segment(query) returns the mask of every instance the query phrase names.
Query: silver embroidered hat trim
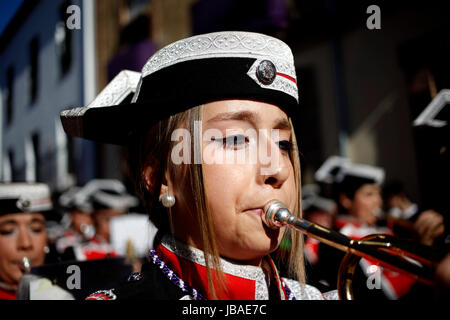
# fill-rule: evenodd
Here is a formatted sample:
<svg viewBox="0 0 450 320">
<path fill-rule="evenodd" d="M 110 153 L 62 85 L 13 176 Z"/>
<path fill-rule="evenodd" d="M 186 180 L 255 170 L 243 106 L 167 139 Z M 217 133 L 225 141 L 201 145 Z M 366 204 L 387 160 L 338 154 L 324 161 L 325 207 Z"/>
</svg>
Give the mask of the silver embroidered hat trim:
<svg viewBox="0 0 450 320">
<path fill-rule="evenodd" d="M 261 267 L 234 264 L 221 258 L 222 269 L 226 273 L 235 276 L 255 281 L 255 300 L 269 300 L 269 294 L 264 272 Z M 162 240 L 161 243 L 164 247 L 178 256 L 203 266 L 206 266 L 203 251 L 185 244 L 176 240 L 170 235 L 165 235 Z"/>
<path fill-rule="evenodd" d="M 83 116 L 86 111 L 91 108 L 107 107 L 108 106 L 120 104 L 129 94 L 135 92 L 140 79 L 141 74 L 137 72 L 127 70 L 123 70 L 102 90 L 90 104 L 84 107 L 80 107 L 62 111 L 60 116 L 67 118 Z"/>
<path fill-rule="evenodd" d="M 152 56 L 145 65 L 142 70 L 142 78 L 162 69 L 175 64 L 188 61 L 211 58 L 230 58 L 234 57 L 247 58 L 256 58 L 260 62 L 264 60 L 270 60 L 275 66 L 277 71 L 285 74 L 295 80 L 296 78 L 293 55 L 289 46 L 282 41 L 273 37 L 261 34 L 249 32 L 218 32 L 195 36 L 177 41 L 161 49 Z M 276 81 L 270 85 L 263 85 L 256 77 L 254 72 L 254 76 L 249 74 L 250 77 L 255 80 L 257 84 L 264 88 L 268 88 L 284 92 L 292 96 L 298 101 L 298 89 L 294 82 L 284 78 L 282 81 Z M 139 84 L 133 101 L 136 101 L 140 86 Z M 289 81 L 293 83 L 288 85 Z"/>
<path fill-rule="evenodd" d="M 50 189 L 47 184 L 39 183 L 6 183 L 4 184 L 0 184 L 0 200 L 7 199 L 18 199 L 17 204 L 16 202 L 17 207 L 23 211 L 28 211 L 32 212 L 43 211 L 49 210 L 53 208 L 51 197 L 51 193 Z"/>
</svg>

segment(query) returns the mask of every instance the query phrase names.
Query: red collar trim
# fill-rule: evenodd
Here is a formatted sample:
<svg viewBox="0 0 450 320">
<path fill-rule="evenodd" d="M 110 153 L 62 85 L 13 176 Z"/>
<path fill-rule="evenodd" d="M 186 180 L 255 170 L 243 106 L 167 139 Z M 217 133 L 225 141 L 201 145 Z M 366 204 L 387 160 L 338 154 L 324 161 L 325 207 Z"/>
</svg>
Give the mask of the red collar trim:
<svg viewBox="0 0 450 320">
<path fill-rule="evenodd" d="M 16 293 L 17 292 L 8 290 L 5 288 L 0 287 L 0 300 L 16 300 Z"/>
<path fill-rule="evenodd" d="M 176 242 L 176 250 L 171 244 L 164 242 L 156 248 L 156 252 L 160 259 L 185 282 L 197 290 L 208 299 L 212 299 L 212 295 L 208 287 L 208 281 L 204 259 L 197 258 L 200 253 L 203 257 L 203 252 L 197 249 Z M 219 300 L 244 300 L 269 299 L 268 291 L 264 273 L 261 268 L 253 266 L 244 266 L 233 264 L 222 259 L 222 266 L 225 276 L 225 281 L 227 289 L 224 293 L 216 290 Z M 286 294 L 275 266 L 272 260 L 268 257 L 268 261 L 275 278 L 280 299 L 286 299 Z"/>
</svg>

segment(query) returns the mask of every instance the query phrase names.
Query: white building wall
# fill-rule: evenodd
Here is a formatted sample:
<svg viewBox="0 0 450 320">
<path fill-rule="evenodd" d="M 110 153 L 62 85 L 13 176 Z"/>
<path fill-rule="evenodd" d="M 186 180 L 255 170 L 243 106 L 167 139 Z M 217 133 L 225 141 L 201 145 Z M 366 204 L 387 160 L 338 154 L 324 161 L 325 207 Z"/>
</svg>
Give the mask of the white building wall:
<svg viewBox="0 0 450 320">
<path fill-rule="evenodd" d="M 82 49 L 83 43 L 81 30 L 65 30 L 72 33 L 72 63 L 68 72 L 62 77 L 59 57 L 55 39 L 55 29 L 60 19 L 60 7 L 63 0 L 44 0 L 37 5 L 16 33 L 4 51 L 0 53 L 0 87 L 4 92 L 6 85 L 6 71 L 9 66 L 13 66 L 15 71 L 14 84 L 14 97 L 13 118 L 11 123 L 7 125 L 2 121 L 2 137 L 1 149 L 2 159 L 7 158 L 9 149 L 14 152 L 14 167 L 20 171 L 19 178 L 29 180 L 34 180 L 32 171 L 33 159 L 30 154 L 33 148 L 31 140 L 34 133 L 39 133 L 39 152 L 41 160 L 43 178 L 54 187 L 63 187 L 68 174 L 60 170 L 67 170 L 67 164 L 61 164 L 61 158 L 58 163 L 62 168 L 57 169 L 58 160 L 56 155 L 61 146 L 56 133 L 59 129 L 55 127 L 55 123 L 59 121 L 59 113 L 62 109 L 83 105 L 83 60 Z M 35 103 L 30 106 L 30 99 L 31 73 L 29 48 L 30 42 L 36 35 L 39 39 L 38 76 L 38 91 Z M 1 179 L 8 179 L 8 174 L 4 175 L 0 170 Z M 82 0 L 71 2 L 81 7 Z M 7 164 L 0 167 L 5 168 L 13 164 Z M 3 106 L 5 106 L 5 97 L 3 97 Z M 5 118 L 5 109 L 1 115 Z"/>
</svg>

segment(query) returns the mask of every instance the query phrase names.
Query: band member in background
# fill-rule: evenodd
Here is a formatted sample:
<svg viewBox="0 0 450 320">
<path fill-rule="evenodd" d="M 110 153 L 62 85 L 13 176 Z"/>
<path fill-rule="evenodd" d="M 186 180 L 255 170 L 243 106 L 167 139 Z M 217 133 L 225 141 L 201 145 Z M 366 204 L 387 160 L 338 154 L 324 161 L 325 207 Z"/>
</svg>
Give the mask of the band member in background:
<svg viewBox="0 0 450 320">
<path fill-rule="evenodd" d="M 346 158 L 332 156 L 326 160 L 316 173 L 315 178 L 320 183 L 328 183 L 332 185 L 335 199 L 339 206 L 339 213 L 334 220 L 333 228 L 343 234 L 357 240 L 369 235 L 378 233 L 392 234 L 392 230 L 377 225 L 378 219 L 383 218 L 382 212 L 383 204 L 381 193 L 381 187 L 385 177 L 384 169 L 378 167 L 354 163 Z M 378 261 L 362 258 L 359 263 L 353 283 L 355 297 L 366 299 L 398 299 L 406 295 L 414 284 L 416 280 L 406 275 L 397 273 L 389 269 L 380 267 Z M 345 253 L 324 244 L 319 245 L 319 263 L 317 272 L 324 277 L 324 281 L 334 288 L 337 283 L 337 269 Z M 374 279 L 373 284 L 367 279 Z"/>
<path fill-rule="evenodd" d="M 110 232 L 109 223 L 110 219 L 127 214 L 129 209 L 138 205 L 138 199 L 128 193 L 122 182 L 114 179 L 96 179 L 89 182 L 72 196 L 72 203 L 76 205 L 78 209 L 91 216 L 92 221 L 92 225 L 84 227 L 92 229 L 88 234 L 85 230 L 84 237 L 79 241 L 75 241 L 72 245 L 65 248 L 63 256 L 65 261 L 72 259 L 81 260 L 100 259 L 109 256 L 118 256 L 110 242 Z M 59 241 L 68 242 L 64 238 Z"/>
<path fill-rule="evenodd" d="M 74 245 L 90 239 L 95 235 L 95 229 L 92 214 L 92 206 L 89 201 L 89 194 L 83 191 L 82 187 L 73 186 L 59 197 L 59 202 L 64 212 L 61 224 L 64 228 L 63 234 L 55 240 L 57 250 L 59 254 L 63 254 L 68 247 L 73 247 Z"/>
<path fill-rule="evenodd" d="M 447 223 L 445 223 L 445 217 L 441 214 L 432 209 L 426 209 L 413 202 L 407 194 L 400 182 L 392 182 L 383 187 L 383 196 L 385 200 L 385 206 L 388 213 L 388 220 L 390 227 L 397 236 L 404 238 L 409 238 L 420 241 L 423 244 L 430 246 L 439 246 L 440 237 L 444 235 Z"/>
<path fill-rule="evenodd" d="M 335 201 L 325 196 L 318 184 L 310 184 L 302 186 L 302 206 L 304 219 L 328 228 L 333 228 L 334 220 L 338 212 L 337 211 L 338 207 Z M 316 267 L 319 263 L 319 253 L 320 241 L 314 238 L 306 236 L 305 239 L 305 249 L 306 267 L 307 283 L 311 284 L 323 291 L 330 287 L 330 286 L 318 271 Z"/>
<path fill-rule="evenodd" d="M 29 272 L 31 267 L 43 265 L 48 251 L 46 228 L 46 214 L 51 213 L 53 207 L 49 188 L 46 184 L 36 183 L 0 183 L 0 299 L 15 300 L 19 282 L 23 274 Z"/>
<path fill-rule="evenodd" d="M 155 250 L 150 250 L 148 262 L 143 265 L 141 273 L 133 275 L 128 282 L 120 284 L 113 289 L 93 293 L 89 299 L 324 299 L 319 290 L 304 283 L 303 244 L 301 235 L 284 229 L 269 229 L 261 219 L 266 203 L 276 199 L 283 201 L 294 215 L 301 216 L 300 170 L 298 151 L 291 119 L 298 110 L 298 92 L 292 52 L 286 44 L 275 38 L 260 34 L 244 32 L 218 32 L 183 39 L 165 47 L 152 56 L 142 70 L 141 79 L 131 104 L 105 105 L 106 97 L 99 105 L 63 111 L 61 117 L 65 129 L 68 134 L 107 143 L 127 145 L 130 172 L 139 194 L 161 235 Z M 288 237 L 292 246 L 288 269 L 295 280 L 280 277 L 270 254 L 278 248 L 283 236 Z M 120 91 L 110 96 L 121 96 Z M 336 297 L 334 292 L 327 297 Z"/>
</svg>

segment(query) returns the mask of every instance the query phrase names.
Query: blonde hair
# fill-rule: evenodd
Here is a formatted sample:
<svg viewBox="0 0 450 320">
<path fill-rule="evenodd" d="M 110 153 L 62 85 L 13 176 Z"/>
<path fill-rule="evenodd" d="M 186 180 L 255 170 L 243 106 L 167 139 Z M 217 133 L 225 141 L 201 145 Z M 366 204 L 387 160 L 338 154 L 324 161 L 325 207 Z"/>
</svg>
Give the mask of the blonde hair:
<svg viewBox="0 0 450 320">
<path fill-rule="evenodd" d="M 128 149 L 128 165 L 131 178 L 135 183 L 136 191 L 146 205 L 150 218 L 160 230 L 164 232 L 173 231 L 170 210 L 169 215 L 158 205 L 160 188 L 164 180 L 164 174 L 167 169 L 172 181 L 180 181 L 186 184 L 185 190 L 193 201 L 193 212 L 195 213 L 201 237 L 208 281 L 208 288 L 213 299 L 217 299 L 218 293 L 227 291 L 224 275 L 222 271 L 220 256 L 213 229 L 212 216 L 207 204 L 207 194 L 205 187 L 203 168 L 202 164 L 192 164 L 183 166 L 184 169 L 175 168 L 170 159 L 170 153 L 175 143 L 170 140 L 173 130 L 183 126 L 188 130 L 196 141 L 191 144 L 191 154 L 200 151 L 193 148 L 201 148 L 201 134 L 194 134 L 194 121 L 201 121 L 203 106 L 198 106 L 172 116 L 168 119 L 161 121 L 145 133 L 139 134 Z M 303 246 L 303 235 L 286 229 L 285 235 L 292 245 L 289 256 L 283 259 L 289 263 L 288 269 L 289 275 L 301 282 L 305 282 Z M 291 126 L 293 147 L 290 156 L 293 165 L 296 185 L 297 202 L 293 214 L 301 218 L 301 199 L 300 168 L 299 155 L 292 122 Z M 151 167 L 151 178 L 146 177 L 145 171 L 147 167 Z"/>
</svg>

